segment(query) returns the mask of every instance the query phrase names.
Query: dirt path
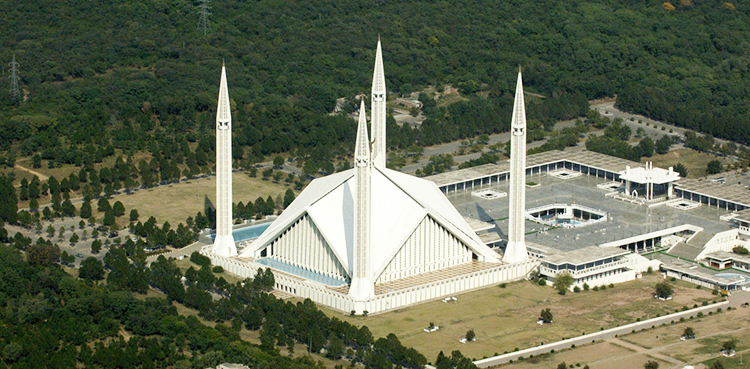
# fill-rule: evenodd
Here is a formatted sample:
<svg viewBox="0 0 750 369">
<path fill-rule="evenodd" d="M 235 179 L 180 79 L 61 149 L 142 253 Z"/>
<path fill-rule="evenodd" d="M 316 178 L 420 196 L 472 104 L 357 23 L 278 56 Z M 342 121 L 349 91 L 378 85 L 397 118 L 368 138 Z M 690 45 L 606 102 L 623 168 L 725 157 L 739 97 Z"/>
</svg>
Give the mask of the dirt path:
<svg viewBox="0 0 750 369">
<path fill-rule="evenodd" d="M 33 175 L 35 175 L 41 180 L 39 181 L 44 181 L 49 179 L 49 177 L 41 173 L 25 167 L 18 164 L 15 164 L 15 168 L 20 170 L 25 171 Z"/>
<path fill-rule="evenodd" d="M 643 347 L 630 343 L 621 340 L 617 338 L 612 338 L 605 340 L 613 344 L 635 351 L 633 355 L 640 354 L 645 354 L 654 358 L 674 364 L 679 365 L 686 365 L 686 363 L 668 356 L 659 353 L 658 351 L 662 349 L 667 346 L 658 347 L 653 349 L 647 349 Z M 604 361 L 615 359 L 621 359 L 619 358 L 611 358 Z"/>
<path fill-rule="evenodd" d="M 624 357 L 635 356 L 641 354 L 643 354 L 681 367 L 688 364 L 684 362 L 667 355 L 659 353 L 671 347 L 685 343 L 687 341 L 679 341 L 665 345 L 652 348 L 647 348 L 621 340 L 615 337 L 604 340 L 612 344 L 634 351 L 632 354 Z M 704 338 L 719 335 L 725 335 L 742 331 L 746 328 L 744 327 L 738 329 L 727 331 L 722 331 L 698 337 L 699 338 Z M 600 362 L 606 362 L 612 360 L 619 360 L 623 358 L 622 356 L 618 356 L 599 361 Z"/>
</svg>

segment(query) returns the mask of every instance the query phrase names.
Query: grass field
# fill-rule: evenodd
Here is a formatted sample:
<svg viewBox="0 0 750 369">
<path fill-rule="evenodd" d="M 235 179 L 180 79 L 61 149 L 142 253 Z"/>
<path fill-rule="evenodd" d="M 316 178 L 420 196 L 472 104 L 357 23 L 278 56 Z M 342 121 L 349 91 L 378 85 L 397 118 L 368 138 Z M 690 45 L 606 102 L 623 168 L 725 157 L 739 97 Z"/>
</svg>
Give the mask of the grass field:
<svg viewBox="0 0 750 369">
<path fill-rule="evenodd" d="M 681 162 L 688 169 L 688 178 L 700 178 L 705 176 L 708 162 L 718 159 L 724 166 L 728 163 L 727 159 L 699 152 L 691 149 L 684 148 L 680 149 L 672 150 L 666 154 L 662 155 L 655 155 L 650 158 L 643 157 L 640 162 L 652 161 L 656 167 L 667 168 Z"/>
<path fill-rule="evenodd" d="M 499 366 L 498 368 L 511 369 L 543 369 L 554 368 L 560 363 L 589 365 L 591 369 L 619 369 L 642 368 L 646 360 L 654 360 L 659 362 L 661 368 L 681 368 L 684 366 L 655 359 L 652 355 L 664 355 L 701 369 L 700 362 L 707 366 L 719 359 L 726 369 L 737 369 L 750 367 L 744 359 L 744 354 L 750 354 L 750 316 L 750 309 L 738 309 L 680 323 L 662 326 L 610 340 L 525 360 Z M 720 355 L 720 348 L 723 342 L 733 338 L 737 344 L 737 355 L 727 359 Z M 680 337 L 686 326 L 693 328 L 697 336 L 695 340 L 680 341 Z M 616 344 L 617 339 L 640 347 L 638 351 Z"/>
<path fill-rule="evenodd" d="M 553 288 L 539 286 L 526 281 L 509 284 L 506 288 L 492 287 L 459 295 L 455 303 L 430 302 L 369 317 L 352 317 L 330 310 L 322 309 L 328 314 L 358 325 L 367 325 L 375 337 L 382 337 L 393 331 L 407 347 L 413 347 L 425 355 L 429 361 L 434 361 L 439 351 L 450 352 L 458 349 L 468 357 L 478 359 L 533 346 L 633 322 L 638 318 L 654 317 L 657 313 L 663 315 L 686 306 L 692 306 L 714 298 L 709 291 L 696 289 L 686 284 L 677 283 L 674 299 L 664 302 L 652 299 L 653 287 L 660 278 L 654 274 L 632 282 L 620 284 L 611 289 L 568 294 L 560 297 Z M 542 308 L 551 308 L 555 323 L 542 326 L 535 324 Z M 478 337 L 475 342 L 463 344 L 458 341 L 472 328 Z M 422 332 L 432 322 L 441 328 L 432 333 Z"/>
<path fill-rule="evenodd" d="M 125 218 L 129 213 L 131 208 L 135 208 L 139 213 L 141 220 L 145 221 L 150 216 L 154 216 L 160 224 L 168 220 L 174 228 L 178 223 L 183 223 L 188 216 L 194 217 L 198 211 L 203 212 L 206 203 L 215 204 L 216 192 L 216 181 L 215 176 L 138 191 L 130 195 L 126 194 L 116 195 L 110 201 L 111 205 L 118 200 L 122 202 L 126 209 Z M 284 193 L 289 187 L 283 182 L 277 184 L 270 181 L 264 181 L 259 178 L 252 178 L 244 173 L 238 172 L 233 174 L 233 201 L 246 203 L 259 197 L 267 198 L 270 194 L 275 200 L 280 194 L 283 198 Z"/>
</svg>

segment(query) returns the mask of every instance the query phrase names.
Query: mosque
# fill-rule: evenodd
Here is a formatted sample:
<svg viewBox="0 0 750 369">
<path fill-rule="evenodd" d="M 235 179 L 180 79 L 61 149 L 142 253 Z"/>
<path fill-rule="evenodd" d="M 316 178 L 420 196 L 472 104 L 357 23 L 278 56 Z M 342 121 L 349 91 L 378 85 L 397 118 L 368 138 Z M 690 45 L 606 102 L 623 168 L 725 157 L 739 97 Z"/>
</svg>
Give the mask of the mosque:
<svg viewBox="0 0 750 369">
<path fill-rule="evenodd" d="M 540 263 L 528 257 L 524 237 L 526 123 L 521 74 L 519 70 L 512 120 L 509 239 L 503 255 L 491 249 L 477 232 L 486 228 L 486 223 L 463 217 L 434 182 L 386 168 L 386 89 L 381 46 L 378 40 L 371 95 L 371 126 L 368 134 L 365 104 L 360 107 L 353 168 L 314 180 L 261 235 L 238 252 L 231 230 L 231 154 L 231 116 L 225 70 L 222 71 L 217 121 L 217 234 L 213 246 L 204 247 L 201 252 L 229 272 L 244 277 L 253 277 L 258 268 L 271 268 L 275 274 L 276 289 L 348 313 L 371 314 L 448 296 L 470 290 L 523 278 Z"/>
</svg>

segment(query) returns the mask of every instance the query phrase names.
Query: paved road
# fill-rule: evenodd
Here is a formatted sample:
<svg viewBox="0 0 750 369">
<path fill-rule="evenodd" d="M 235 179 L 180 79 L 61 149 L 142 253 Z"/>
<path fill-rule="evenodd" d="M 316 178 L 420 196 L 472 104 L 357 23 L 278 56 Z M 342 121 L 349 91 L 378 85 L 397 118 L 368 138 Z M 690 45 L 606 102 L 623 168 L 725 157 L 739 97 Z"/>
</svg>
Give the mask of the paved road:
<svg viewBox="0 0 750 369">
<path fill-rule="evenodd" d="M 668 324 L 672 321 L 679 321 L 680 317 L 688 318 L 702 312 L 706 314 L 710 311 L 714 311 L 720 308 L 724 309 L 728 306 L 735 304 L 739 304 L 750 298 L 750 293 L 744 292 L 740 292 L 734 294 L 729 301 L 722 302 L 689 310 L 626 325 L 606 330 L 543 345 L 489 358 L 480 360 L 473 362 L 480 368 L 486 368 L 506 363 L 512 360 L 516 360 L 522 356 L 527 358 L 531 355 L 537 356 L 541 354 L 549 353 L 552 350 L 558 351 L 564 349 L 570 348 L 574 345 L 588 344 L 594 341 L 599 341 L 616 338 L 616 336 L 646 329 L 664 324 Z"/>
</svg>

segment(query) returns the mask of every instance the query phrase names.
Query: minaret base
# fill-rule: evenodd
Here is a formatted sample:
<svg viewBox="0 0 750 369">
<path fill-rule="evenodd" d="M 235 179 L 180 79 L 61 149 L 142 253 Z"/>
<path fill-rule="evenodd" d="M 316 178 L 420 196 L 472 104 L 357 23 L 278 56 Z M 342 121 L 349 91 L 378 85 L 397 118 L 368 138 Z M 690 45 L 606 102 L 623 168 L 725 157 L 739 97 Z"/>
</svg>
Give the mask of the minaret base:
<svg viewBox="0 0 750 369">
<path fill-rule="evenodd" d="M 355 314 L 362 314 L 364 309 L 365 303 L 369 299 L 374 296 L 374 284 L 367 278 L 354 278 L 351 282 L 349 291 L 349 295 L 355 302 Z"/>
<path fill-rule="evenodd" d="M 237 256 L 238 254 L 233 235 L 217 235 L 214 241 L 213 252 L 219 256 L 230 257 Z"/>
<path fill-rule="evenodd" d="M 513 264 L 522 262 L 528 259 L 526 246 L 524 240 L 519 242 L 508 242 L 503 259 L 503 262 Z"/>
</svg>

